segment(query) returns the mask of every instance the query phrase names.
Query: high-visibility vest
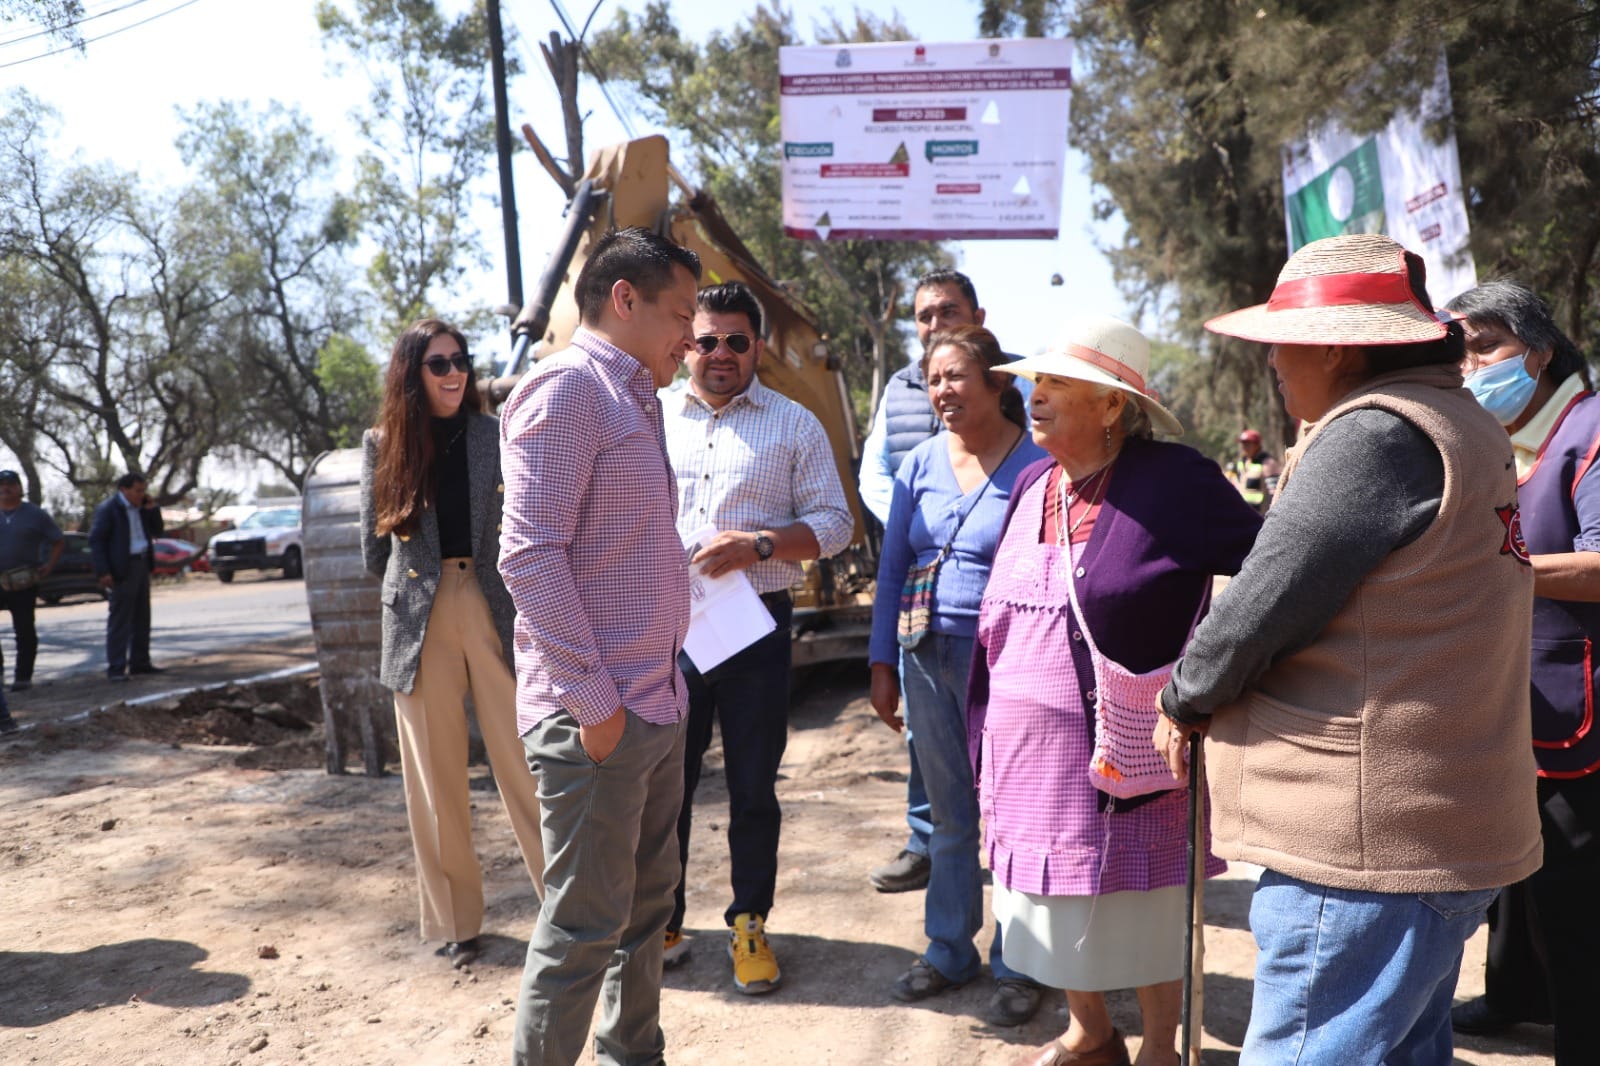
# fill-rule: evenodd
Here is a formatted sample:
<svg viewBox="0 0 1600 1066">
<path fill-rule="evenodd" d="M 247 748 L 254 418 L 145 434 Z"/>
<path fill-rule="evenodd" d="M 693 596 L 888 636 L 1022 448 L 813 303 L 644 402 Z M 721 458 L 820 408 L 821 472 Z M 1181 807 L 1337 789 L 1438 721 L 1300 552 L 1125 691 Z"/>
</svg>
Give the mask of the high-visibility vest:
<svg viewBox="0 0 1600 1066">
<path fill-rule="evenodd" d="M 1263 452 L 1249 460 L 1241 458 L 1229 464 L 1228 471 L 1245 501 L 1259 508 L 1266 500 L 1266 476 L 1264 470 L 1264 463 L 1270 456 Z"/>
</svg>

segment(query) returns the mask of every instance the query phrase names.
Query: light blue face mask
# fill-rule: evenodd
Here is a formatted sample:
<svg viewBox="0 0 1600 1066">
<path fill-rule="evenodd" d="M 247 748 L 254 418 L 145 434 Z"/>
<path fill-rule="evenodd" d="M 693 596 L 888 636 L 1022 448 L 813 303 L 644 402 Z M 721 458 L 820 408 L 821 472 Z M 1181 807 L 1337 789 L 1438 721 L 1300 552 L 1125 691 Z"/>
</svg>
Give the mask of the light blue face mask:
<svg viewBox="0 0 1600 1066">
<path fill-rule="evenodd" d="M 1522 356 L 1487 365 L 1471 372 L 1465 378 L 1465 385 L 1479 403 L 1503 425 L 1510 425 L 1524 411 L 1531 400 L 1537 385 L 1537 378 L 1528 374 L 1525 361 L 1530 351 L 1525 351 Z"/>
</svg>

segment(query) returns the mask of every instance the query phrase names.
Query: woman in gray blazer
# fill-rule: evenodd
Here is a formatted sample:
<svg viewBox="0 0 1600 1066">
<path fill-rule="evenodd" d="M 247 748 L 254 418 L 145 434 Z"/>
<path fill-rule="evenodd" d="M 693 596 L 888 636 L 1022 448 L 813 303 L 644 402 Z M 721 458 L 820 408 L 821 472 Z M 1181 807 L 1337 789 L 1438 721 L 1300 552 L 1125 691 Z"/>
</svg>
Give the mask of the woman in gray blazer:
<svg viewBox="0 0 1600 1066">
<path fill-rule="evenodd" d="M 470 691 L 492 770 L 536 891 L 542 896 L 542 851 L 536 786 L 517 735 L 512 633 L 515 610 L 497 569 L 502 492 L 496 420 L 483 412 L 463 334 L 440 320 L 427 318 L 408 327 L 394 344 L 377 425 L 364 435 L 362 483 L 363 556 L 367 569 L 382 577 L 381 681 L 394 691 L 406 804 L 419 877 L 422 939 L 446 941 L 441 951 L 457 969 L 476 959 L 484 909 L 481 870 L 472 844 L 468 778 L 468 731 L 463 698 Z"/>
</svg>

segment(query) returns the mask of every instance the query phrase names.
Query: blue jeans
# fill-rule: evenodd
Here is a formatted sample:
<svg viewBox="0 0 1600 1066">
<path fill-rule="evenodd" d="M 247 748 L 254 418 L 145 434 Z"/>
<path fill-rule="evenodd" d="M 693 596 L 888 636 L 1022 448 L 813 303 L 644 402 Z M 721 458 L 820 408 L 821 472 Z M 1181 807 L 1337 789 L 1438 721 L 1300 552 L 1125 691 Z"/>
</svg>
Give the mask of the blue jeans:
<svg viewBox="0 0 1600 1066">
<path fill-rule="evenodd" d="M 925 932 L 930 942 L 924 958 L 949 980 L 962 983 L 975 977 L 982 962 L 972 940 L 984 924 L 980 862 L 979 815 L 967 740 L 966 694 L 974 639 L 930 632 L 917 647 L 901 654 L 906 721 L 917 737 L 917 751 L 931 808 L 930 877 L 925 896 Z M 990 950 L 990 967 L 996 979 L 1029 980 L 1003 962 L 1000 928 L 997 922 Z"/>
<path fill-rule="evenodd" d="M 1241 1056 L 1241 1066 L 1448 1066 L 1454 1056 L 1449 1014 L 1465 943 L 1478 926 L 1499 889 L 1411 894 L 1352 891 L 1324 887 L 1268 870 L 1262 874 L 1251 904 L 1250 925 L 1259 950 L 1251 1016 Z"/>
<path fill-rule="evenodd" d="M 907 781 L 907 806 L 906 817 L 909 833 L 904 850 L 927 858 L 931 847 L 932 822 L 930 806 L 919 763 L 912 729 L 908 725 L 905 734 L 909 766 Z M 899 667 L 902 690 L 905 686 L 903 660 Z"/>
</svg>

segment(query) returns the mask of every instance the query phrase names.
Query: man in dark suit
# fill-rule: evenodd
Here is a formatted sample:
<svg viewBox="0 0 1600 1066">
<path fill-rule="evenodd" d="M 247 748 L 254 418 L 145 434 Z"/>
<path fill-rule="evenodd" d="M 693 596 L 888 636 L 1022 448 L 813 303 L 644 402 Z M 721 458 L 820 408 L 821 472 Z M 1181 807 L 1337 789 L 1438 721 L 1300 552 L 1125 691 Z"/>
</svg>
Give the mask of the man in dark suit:
<svg viewBox="0 0 1600 1066">
<path fill-rule="evenodd" d="M 92 564 L 101 587 L 111 590 L 107 631 L 108 678 L 113 681 L 126 681 L 129 674 L 150 674 L 162 672 L 150 660 L 150 574 L 153 561 L 153 542 L 165 529 L 157 504 L 147 496 L 147 478 L 131 471 L 116 480 L 117 491 L 95 509 L 89 534 Z"/>
</svg>

